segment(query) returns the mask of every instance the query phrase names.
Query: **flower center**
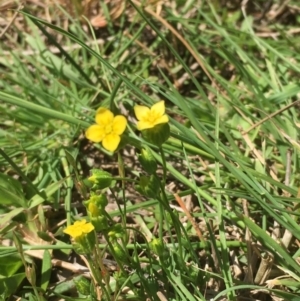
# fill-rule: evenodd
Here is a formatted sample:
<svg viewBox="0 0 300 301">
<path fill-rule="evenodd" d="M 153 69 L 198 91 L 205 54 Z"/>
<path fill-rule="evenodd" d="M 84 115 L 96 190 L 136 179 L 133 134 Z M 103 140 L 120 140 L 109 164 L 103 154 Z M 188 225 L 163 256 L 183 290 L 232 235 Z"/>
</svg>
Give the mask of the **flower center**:
<svg viewBox="0 0 300 301">
<path fill-rule="evenodd" d="M 111 124 L 107 125 L 106 125 L 104 130 L 106 134 L 110 134 L 111 133 L 113 129 Z"/>
<path fill-rule="evenodd" d="M 75 239 L 81 236 L 82 234 L 82 226 L 80 225 L 81 226 L 77 225 L 74 225 L 73 234 L 73 236 Z"/>
<path fill-rule="evenodd" d="M 157 112 L 151 112 L 151 110 L 148 114 L 147 118 L 148 122 L 153 123 L 151 124 L 155 123 L 155 121 L 159 118 L 159 114 L 155 113 Z"/>
</svg>

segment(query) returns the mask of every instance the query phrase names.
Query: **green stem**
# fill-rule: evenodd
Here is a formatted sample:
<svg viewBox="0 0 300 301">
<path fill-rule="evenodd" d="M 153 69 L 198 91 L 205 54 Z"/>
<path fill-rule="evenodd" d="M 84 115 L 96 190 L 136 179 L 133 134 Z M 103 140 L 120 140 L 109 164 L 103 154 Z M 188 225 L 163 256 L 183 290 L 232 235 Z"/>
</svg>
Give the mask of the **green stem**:
<svg viewBox="0 0 300 301">
<path fill-rule="evenodd" d="M 97 283 L 96 284 L 100 285 L 101 288 L 104 293 L 105 293 L 107 300 L 110 300 L 110 295 L 108 291 L 104 285 L 102 281 L 102 277 L 100 273 L 100 269 L 96 269 L 94 265 L 94 261 L 95 262 L 91 257 L 90 255 L 87 255 L 87 261 L 88 261 L 91 272 Z"/>
<path fill-rule="evenodd" d="M 158 182 L 160 182 L 160 186 L 162 198 L 160 198 L 159 207 L 159 209 L 161 213 L 159 216 L 159 237 L 162 241 L 163 235 L 163 223 L 164 219 L 168 219 L 167 218 L 165 214 L 166 210 L 170 215 L 172 219 L 175 229 L 177 228 L 176 224 L 176 220 L 173 213 L 171 208 L 170 208 L 168 200 L 165 192 L 166 178 L 167 170 L 166 159 L 164 151 L 162 147 L 160 146 L 159 148 L 161 155 L 163 170 L 163 180 Z M 166 224 L 172 244 L 174 244 L 173 236 L 171 230 L 169 226 L 169 223 L 166 223 Z M 178 235 L 178 231 L 176 230 L 177 235 Z M 165 207 L 165 211 L 164 209 L 163 207 Z"/>
<path fill-rule="evenodd" d="M 112 91 L 110 98 L 110 110 L 116 114 L 117 108 L 115 102 L 114 104 L 114 100 L 118 90 L 120 87 L 123 81 L 123 80 L 119 78 L 116 83 Z"/>
<path fill-rule="evenodd" d="M 161 202 L 159 202 L 159 208 L 160 212 L 159 217 L 159 238 L 162 242 L 163 240 L 163 225 L 164 217 L 165 213 L 164 215 L 164 210 Z"/>
<path fill-rule="evenodd" d="M 117 180 L 121 181 L 125 181 L 135 183 L 139 183 L 139 181 L 137 180 L 124 177 L 114 177 L 114 180 L 119 181 Z"/>
<path fill-rule="evenodd" d="M 91 124 L 85 121 L 81 120 L 80 120 L 70 115 L 65 114 L 52 109 L 47 108 L 22 99 L 16 96 L 3 92 L 0 91 L 0 100 L 29 110 L 37 113 L 43 115 L 47 116 L 51 118 L 65 121 L 69 123 L 82 126 L 86 128 Z"/>
<path fill-rule="evenodd" d="M 63 249 L 68 250 L 72 250 L 73 246 L 67 244 L 63 245 L 57 244 L 59 245 L 22 245 L 23 250 L 61 250 Z M 246 248 L 246 243 L 237 240 L 235 241 L 227 241 L 227 244 L 228 248 Z M 209 241 L 205 243 L 201 242 L 191 242 L 191 245 L 196 249 L 202 249 L 206 247 L 206 243 L 209 247 L 211 243 L 210 241 Z M 132 249 L 137 249 L 142 250 L 146 248 L 147 248 L 147 244 L 141 244 L 143 243 L 139 244 L 127 244 L 127 249 L 134 250 Z M 17 248 L 14 246 L 0 246 L 0 253 L 4 251 L 17 252 Z M 107 244 L 98 244 L 99 248 L 105 248 Z M 221 245 L 220 241 L 216 241 L 216 246 L 219 248 Z M 170 248 L 174 246 L 173 244 L 166 244 L 167 247 Z M 244 226 L 243 228 L 241 224 L 241 228 L 244 229 Z M 175 244 L 176 248 L 177 244 Z"/>
<path fill-rule="evenodd" d="M 170 214 L 170 216 L 172 220 L 173 225 L 175 229 L 178 240 L 178 250 L 182 260 L 183 260 L 182 254 L 183 248 L 182 250 L 181 237 L 181 230 L 180 232 L 181 225 L 178 225 L 178 220 L 170 207 L 167 196 L 165 190 L 166 181 L 167 167 L 166 159 L 164 151 L 162 147 L 160 145 L 159 149 L 161 154 L 161 158 L 163 167 L 163 180 L 161 183 L 161 187 L 163 203 Z M 170 232 L 170 237 L 173 244 L 175 244 L 174 240 L 173 239 L 173 235 L 171 235 L 171 231 L 169 227 L 169 223 L 166 223 L 168 227 L 168 231 Z"/>
<path fill-rule="evenodd" d="M 123 210 L 122 219 L 123 226 L 126 227 L 126 206 L 125 189 L 125 180 L 122 180 L 122 197 L 124 206 Z M 122 157 L 119 151 L 118 153 L 118 163 L 119 173 L 121 178 L 125 178 L 125 171 L 124 162 Z M 122 212 L 121 210 L 119 211 Z M 118 208 L 120 209 L 122 208 Z"/>
<path fill-rule="evenodd" d="M 62 148 L 59 152 L 59 156 L 60 156 L 63 169 L 65 173 L 67 185 L 67 194 L 65 198 L 65 208 L 67 219 L 67 225 L 70 225 L 72 221 L 71 220 L 71 198 L 72 198 L 71 194 L 72 192 L 71 191 L 73 187 L 73 181 L 71 177 L 70 171 L 67 159 L 66 158 L 66 154 L 64 149 Z"/>
<path fill-rule="evenodd" d="M 23 179 L 30 188 L 37 194 L 41 197 L 41 198 L 46 199 L 46 196 L 44 192 L 40 192 L 38 189 L 26 175 L 10 158 L 4 151 L 5 150 L 0 149 L 0 154 L 13 168 Z M 28 207 L 26 203 L 24 203 L 24 207 Z"/>
<path fill-rule="evenodd" d="M 101 271 L 106 275 L 103 277 L 108 291 L 108 294 L 110 294 L 112 293 L 111 290 L 109 283 L 109 275 L 107 274 L 107 270 L 104 265 L 102 258 L 102 255 L 100 250 L 99 245 L 100 244 L 96 243 L 95 252 L 95 261 L 98 266 L 99 270 Z M 97 242 L 97 235 L 95 231 L 95 238 Z"/>
<path fill-rule="evenodd" d="M 166 179 L 167 167 L 165 154 L 163 149 L 161 145 L 159 148 L 159 150 L 161 154 L 163 169 L 163 187 L 165 187 L 166 181 Z"/>
<path fill-rule="evenodd" d="M 107 234 L 104 234 L 106 240 L 109 246 L 109 248 L 120 269 L 123 274 L 126 275 L 126 272 L 123 266 L 124 264 L 119 260 L 118 256 L 115 255 L 117 254 L 115 254 L 113 246 Z"/>
</svg>

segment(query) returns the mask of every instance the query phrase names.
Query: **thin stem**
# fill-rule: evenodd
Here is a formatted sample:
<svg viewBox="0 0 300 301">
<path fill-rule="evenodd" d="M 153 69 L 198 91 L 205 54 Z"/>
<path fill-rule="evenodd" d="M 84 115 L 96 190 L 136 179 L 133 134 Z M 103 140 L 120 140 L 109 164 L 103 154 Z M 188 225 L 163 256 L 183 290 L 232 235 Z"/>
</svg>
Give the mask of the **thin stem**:
<svg viewBox="0 0 300 301">
<path fill-rule="evenodd" d="M 160 181 L 161 191 L 162 198 L 160 199 L 161 201 L 159 202 L 162 215 L 160 215 L 160 226 L 160 231 L 164 230 L 163 229 L 163 215 L 165 215 L 165 211 L 164 211 L 162 206 L 164 205 L 166 209 L 169 213 L 172 219 L 173 224 L 175 228 L 178 238 L 180 237 L 180 229 L 178 229 L 176 222 L 176 217 L 175 217 L 173 212 L 169 205 L 168 199 L 165 191 L 166 179 L 167 170 L 167 166 L 165 154 L 163 148 L 160 146 L 159 148 L 161 155 L 163 170 L 163 179 L 164 180 Z M 170 238 L 173 244 L 175 243 L 173 239 L 173 234 L 172 236 L 171 230 L 169 226 L 169 223 L 166 223 L 167 227 L 168 227 L 168 231 L 170 235 Z M 160 232 L 160 237 L 162 240 L 162 232 Z M 181 252 L 181 245 L 179 242 L 179 248 Z"/>
<path fill-rule="evenodd" d="M 30 188 L 37 194 L 44 199 L 46 198 L 46 195 L 43 193 L 45 192 L 40 192 L 38 189 L 26 175 L 10 158 L 4 151 L 3 149 L 0 149 L 0 154 L 13 168 L 23 179 Z M 27 207 L 27 205 L 28 204 L 24 203 L 24 207 Z"/>
<path fill-rule="evenodd" d="M 105 293 L 107 300 L 110 300 L 110 295 L 108 291 L 105 287 L 102 281 L 102 277 L 100 273 L 100 270 L 95 269 L 94 262 L 95 262 L 91 257 L 90 255 L 87 255 L 87 259 L 89 266 L 90 269 L 93 276 L 97 283 L 96 284 L 100 285 L 101 288 L 104 293 Z"/>
<path fill-rule="evenodd" d="M 107 274 L 108 276 L 107 270 L 104 265 L 102 258 L 102 257 L 98 242 L 97 244 L 96 242 L 95 251 L 95 255 L 94 253 L 95 259 L 95 261 L 99 267 L 99 268 L 102 273 L 106 286 L 109 291 L 110 294 L 111 292 L 111 291 L 109 283 L 109 277 L 106 277 Z M 97 242 L 97 235 L 95 231 L 95 238 Z"/>
<path fill-rule="evenodd" d="M 121 262 L 116 254 L 115 254 L 113 246 L 107 234 L 104 234 L 105 239 L 107 242 L 109 246 L 110 251 L 114 257 L 122 273 L 124 273 L 125 276 L 126 274 L 126 272 L 123 266 L 124 265 L 123 262 Z"/>
<path fill-rule="evenodd" d="M 167 167 L 165 154 L 162 147 L 160 145 L 159 150 L 161 154 L 163 169 L 163 187 L 165 187 L 166 181 L 166 179 Z"/>
<path fill-rule="evenodd" d="M 123 209 L 123 213 L 121 219 L 122 217 L 122 223 L 125 228 L 126 226 L 126 206 L 125 189 L 125 180 L 122 180 L 122 195 L 124 207 Z M 118 165 L 119 173 L 121 177 L 121 178 L 125 179 L 125 173 L 124 162 L 122 157 L 119 151 L 118 154 Z M 118 204 L 120 212 L 122 212 L 120 207 L 119 204 Z"/>
</svg>

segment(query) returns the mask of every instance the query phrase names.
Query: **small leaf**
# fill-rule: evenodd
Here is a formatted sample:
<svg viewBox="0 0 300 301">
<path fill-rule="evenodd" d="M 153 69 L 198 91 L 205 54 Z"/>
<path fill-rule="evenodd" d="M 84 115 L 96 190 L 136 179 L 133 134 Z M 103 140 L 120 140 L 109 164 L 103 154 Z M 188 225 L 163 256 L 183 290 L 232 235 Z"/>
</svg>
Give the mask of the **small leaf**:
<svg viewBox="0 0 300 301">
<path fill-rule="evenodd" d="M 40 205 L 38 207 L 38 215 L 40 223 L 43 229 L 46 229 L 47 228 L 45 216 L 43 207 L 44 206 Z"/>
<path fill-rule="evenodd" d="M 25 277 L 25 273 L 20 273 L 4 278 L 0 278 L 0 290 L 1 294 L 5 294 L 5 296 L 9 296 L 13 294 L 18 288 L 20 284 L 21 284 Z M 0 296 L 1 298 L 1 295 Z"/>
<path fill-rule="evenodd" d="M 26 269 L 26 261 L 24 255 L 22 244 L 22 243 L 20 239 L 16 234 L 17 233 L 13 232 L 13 240 L 15 244 L 17 250 Z"/>
<path fill-rule="evenodd" d="M 56 245 L 60 245 L 61 247 L 60 251 L 66 255 L 70 255 L 70 253 L 71 253 L 73 249 L 72 247 L 70 248 L 64 248 L 67 246 L 69 247 L 70 245 L 64 242 L 57 239 L 56 241 Z"/>
<path fill-rule="evenodd" d="M 52 265 L 51 260 L 51 256 L 48 250 L 45 250 L 44 253 L 42 267 L 41 283 L 41 287 L 45 292 L 47 288 L 50 280 L 51 274 Z"/>
<path fill-rule="evenodd" d="M 11 276 L 16 273 L 23 264 L 21 259 L 19 258 L 21 257 L 16 254 L 9 254 L 6 256 L 1 256 L 0 259 L 0 278 L 4 277 L 8 277 Z"/>
<path fill-rule="evenodd" d="M 1 230 L 5 224 L 9 222 L 16 216 L 22 212 L 23 212 L 24 208 L 16 208 L 14 209 L 8 213 L 3 217 L 1 217 L 0 226 Z"/>
<path fill-rule="evenodd" d="M 1 204 L 19 206 L 23 207 L 27 207 L 27 206 L 22 189 L 22 187 L 20 183 L 16 180 L 4 174 L 0 173 L 0 186 Z"/>
<path fill-rule="evenodd" d="M 48 198 L 57 191 L 65 180 L 66 179 L 63 179 L 50 185 L 44 190 L 45 193 L 47 198 Z M 42 198 L 40 195 L 36 194 L 35 196 L 31 198 L 30 203 L 29 209 L 30 208 L 32 208 L 46 201 L 46 199 Z"/>
<path fill-rule="evenodd" d="M 53 239 L 49 234 L 44 231 L 37 231 L 37 233 L 38 237 L 39 237 L 45 241 L 50 242 L 54 241 L 53 240 Z"/>
<path fill-rule="evenodd" d="M 67 159 L 67 160 L 71 166 L 72 166 L 75 171 L 76 171 L 77 167 L 76 166 L 76 161 L 72 154 L 68 151 L 65 149 L 64 148 L 65 155 Z"/>
</svg>

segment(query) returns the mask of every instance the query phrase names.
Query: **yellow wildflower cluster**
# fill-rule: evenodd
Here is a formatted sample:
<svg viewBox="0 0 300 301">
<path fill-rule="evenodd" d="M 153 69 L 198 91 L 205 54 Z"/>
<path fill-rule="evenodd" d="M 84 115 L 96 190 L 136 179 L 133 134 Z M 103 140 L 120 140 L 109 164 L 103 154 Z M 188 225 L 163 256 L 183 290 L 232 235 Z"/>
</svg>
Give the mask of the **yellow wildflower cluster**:
<svg viewBox="0 0 300 301">
<path fill-rule="evenodd" d="M 119 144 L 121 140 L 121 136 L 125 130 L 127 125 L 127 121 L 125 117 L 121 115 L 114 116 L 114 115 L 110 110 L 101 107 L 97 110 L 95 120 L 96 124 L 92 125 L 87 129 L 85 134 L 87 139 L 97 143 L 101 142 L 103 147 L 107 150 L 113 152 L 117 149 Z M 141 131 L 153 128 L 158 125 L 170 122 L 169 121 L 169 117 L 165 114 L 165 106 L 164 101 L 160 101 L 149 108 L 145 106 L 135 105 L 134 110 L 135 114 L 138 121 L 137 125 L 137 129 Z"/>
</svg>

